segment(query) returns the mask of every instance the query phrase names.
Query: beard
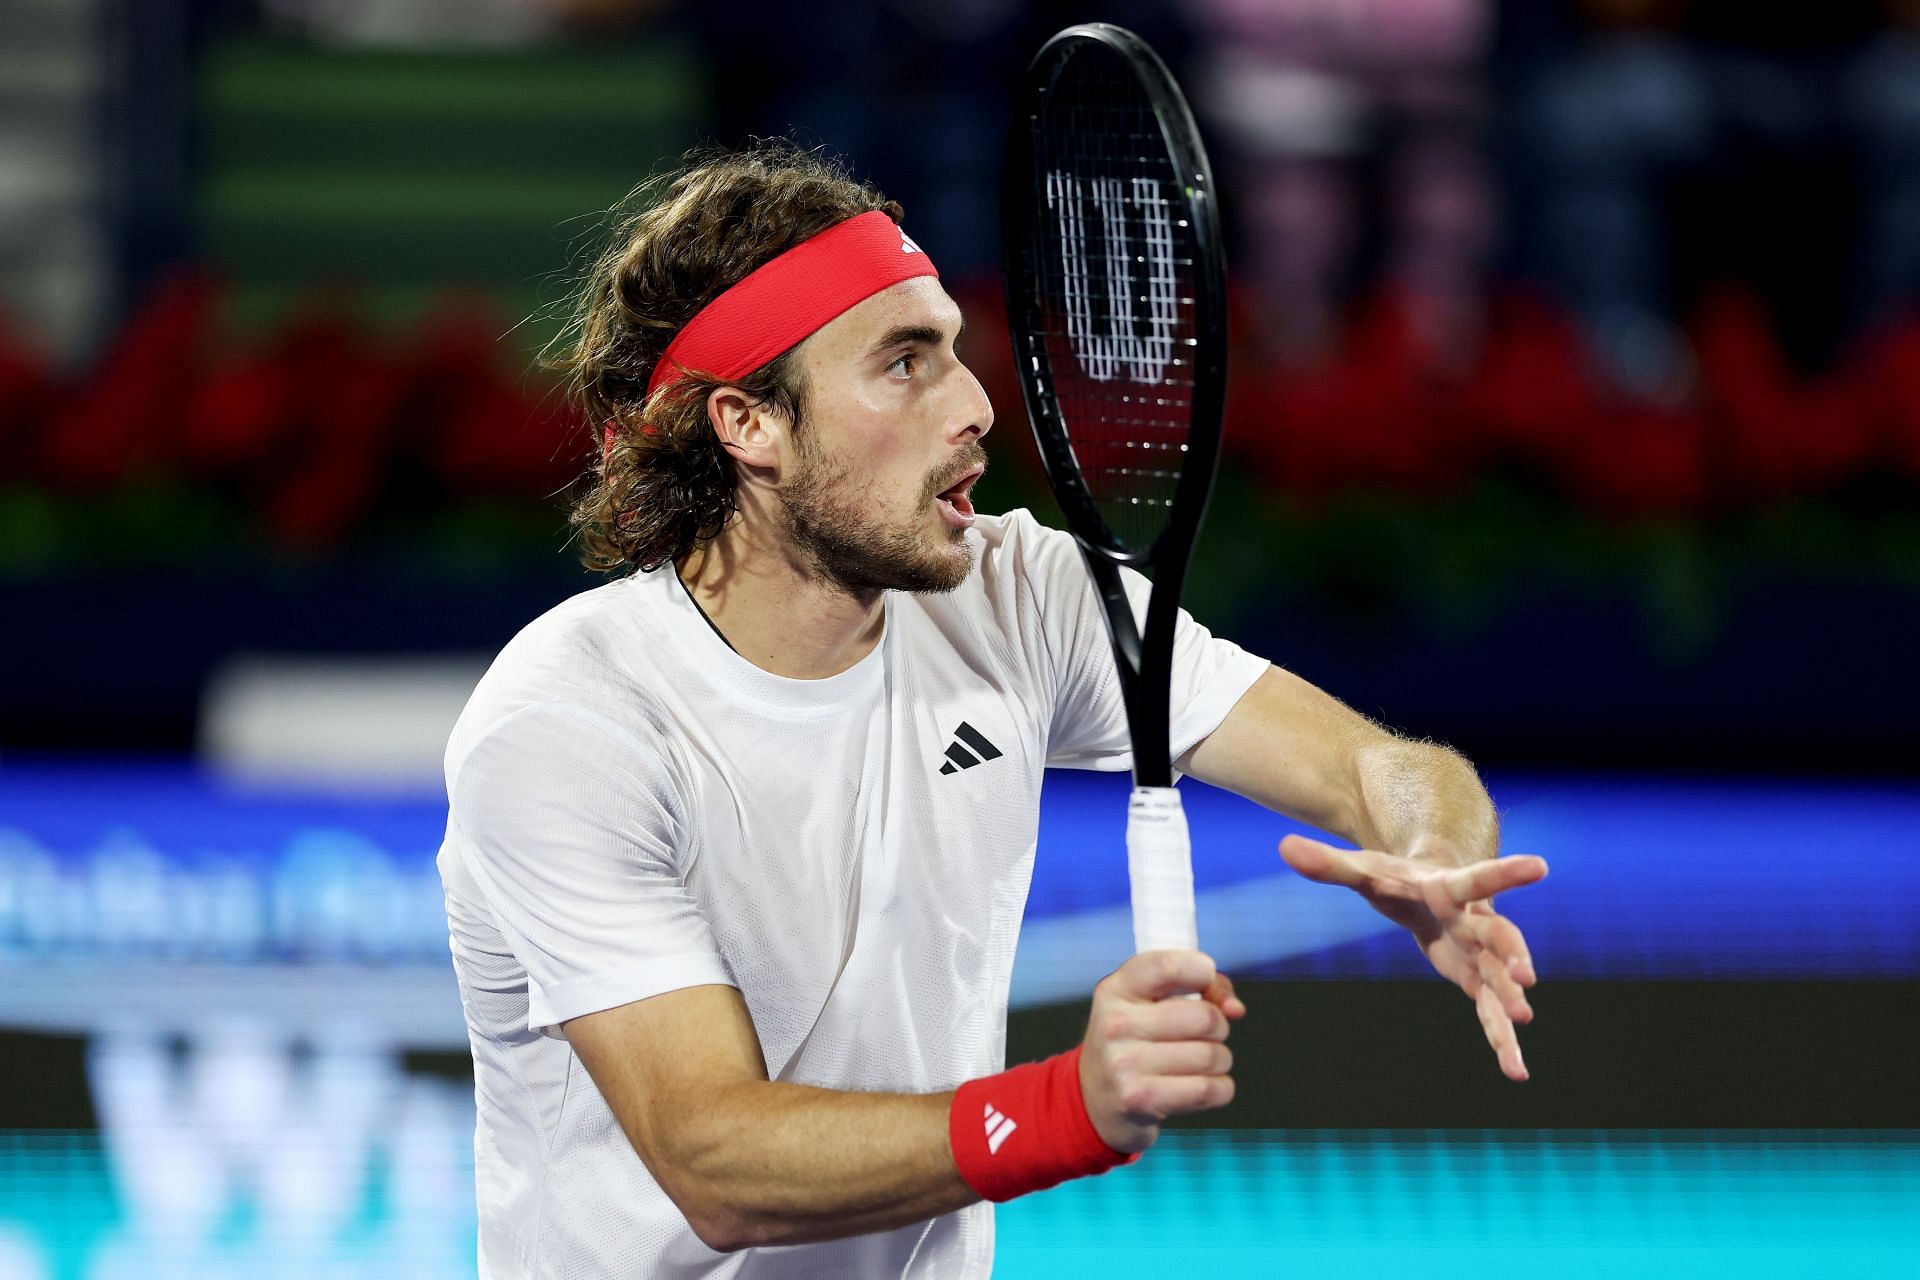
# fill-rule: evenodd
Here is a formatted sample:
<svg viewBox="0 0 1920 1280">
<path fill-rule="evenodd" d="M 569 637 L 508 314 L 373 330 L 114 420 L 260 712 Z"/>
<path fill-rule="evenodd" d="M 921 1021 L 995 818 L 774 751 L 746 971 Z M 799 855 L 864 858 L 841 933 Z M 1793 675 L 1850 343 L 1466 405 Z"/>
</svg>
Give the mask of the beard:
<svg viewBox="0 0 1920 1280">
<path fill-rule="evenodd" d="M 942 525 L 943 537 L 929 537 L 918 522 L 934 499 L 970 468 L 985 461 L 985 452 L 976 442 L 963 455 L 957 469 L 930 478 L 906 525 L 888 526 L 857 504 L 864 482 L 843 465 L 814 451 L 804 433 L 797 441 L 803 467 L 798 477 L 779 494 L 789 534 L 820 578 L 852 594 L 893 590 L 921 593 L 946 593 L 960 586 L 971 572 L 974 556 L 963 529 Z"/>
</svg>

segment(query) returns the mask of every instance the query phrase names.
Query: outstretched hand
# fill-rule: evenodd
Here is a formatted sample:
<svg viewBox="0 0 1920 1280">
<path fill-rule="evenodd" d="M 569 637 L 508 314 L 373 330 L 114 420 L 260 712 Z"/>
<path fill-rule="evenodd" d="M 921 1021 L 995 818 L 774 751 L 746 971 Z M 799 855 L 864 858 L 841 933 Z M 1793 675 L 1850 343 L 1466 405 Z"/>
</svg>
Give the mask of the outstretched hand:
<svg viewBox="0 0 1920 1280">
<path fill-rule="evenodd" d="M 1506 1076 L 1519 1082 L 1529 1078 L 1513 1025 L 1530 1023 L 1534 1015 L 1523 990 L 1538 981 L 1525 940 L 1516 924 L 1495 912 L 1489 901 L 1498 893 L 1537 882 L 1547 874 L 1547 863 L 1537 856 L 1511 856 L 1455 865 L 1450 857 L 1401 857 L 1377 851 L 1343 849 L 1298 835 L 1289 835 L 1279 844 L 1282 858 L 1306 879 L 1353 888 L 1378 912 L 1409 930 L 1434 968 L 1474 1000 L 1483 1029 Z"/>
</svg>

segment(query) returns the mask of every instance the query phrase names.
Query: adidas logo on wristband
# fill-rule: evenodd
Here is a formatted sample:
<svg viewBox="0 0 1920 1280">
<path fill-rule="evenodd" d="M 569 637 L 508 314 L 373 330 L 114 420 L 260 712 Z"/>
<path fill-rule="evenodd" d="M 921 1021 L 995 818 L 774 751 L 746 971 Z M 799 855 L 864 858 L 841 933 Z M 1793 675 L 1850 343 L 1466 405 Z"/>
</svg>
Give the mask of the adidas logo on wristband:
<svg viewBox="0 0 1920 1280">
<path fill-rule="evenodd" d="M 1067 1179 L 1095 1174 L 1139 1158 L 1108 1148 L 1093 1125 L 1082 1096 L 1078 1073 L 1079 1047 L 1043 1062 L 1020 1065 L 992 1076 L 967 1081 L 956 1087 L 948 1116 L 949 1143 L 959 1175 L 982 1198 L 996 1203 L 1053 1186 Z M 1021 1127 L 1027 1132 L 1017 1145 L 1008 1139 Z"/>
<path fill-rule="evenodd" d="M 1018 1127 L 1016 1122 L 998 1111 L 989 1103 L 984 1107 L 985 1133 L 990 1155 L 996 1154 L 1008 1136 Z"/>
</svg>

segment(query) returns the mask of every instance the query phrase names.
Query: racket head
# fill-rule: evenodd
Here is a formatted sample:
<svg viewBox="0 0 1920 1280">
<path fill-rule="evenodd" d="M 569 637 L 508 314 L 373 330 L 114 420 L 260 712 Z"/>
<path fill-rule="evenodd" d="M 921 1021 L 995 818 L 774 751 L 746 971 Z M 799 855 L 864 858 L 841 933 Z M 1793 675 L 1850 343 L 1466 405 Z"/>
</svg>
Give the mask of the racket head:
<svg viewBox="0 0 1920 1280">
<path fill-rule="evenodd" d="M 1024 398 L 1048 477 L 1071 530 L 1084 545 L 1124 564 L 1151 565 L 1186 556 L 1203 516 L 1217 462 L 1225 379 L 1226 317 L 1224 254 L 1213 174 L 1190 109 L 1166 66 L 1139 36 L 1110 24 L 1084 24 L 1057 33 L 1036 55 L 1018 94 L 1003 179 L 1002 232 L 1009 321 Z"/>
</svg>

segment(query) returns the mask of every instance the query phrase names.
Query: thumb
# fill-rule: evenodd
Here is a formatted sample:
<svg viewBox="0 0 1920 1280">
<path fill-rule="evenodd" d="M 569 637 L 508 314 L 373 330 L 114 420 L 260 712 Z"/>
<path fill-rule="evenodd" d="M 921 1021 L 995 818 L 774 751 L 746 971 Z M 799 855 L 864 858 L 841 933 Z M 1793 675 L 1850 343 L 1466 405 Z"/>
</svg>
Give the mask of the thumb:
<svg viewBox="0 0 1920 1280">
<path fill-rule="evenodd" d="M 1140 953 L 1129 959 L 1113 974 L 1120 994 L 1131 999 L 1157 1001 L 1171 996 L 1205 992 L 1212 983 L 1217 973 L 1215 962 L 1204 953 L 1194 950 L 1160 950 Z"/>
<path fill-rule="evenodd" d="M 1321 841 L 1298 835 L 1289 835 L 1280 842 L 1279 851 L 1284 861 L 1305 878 L 1321 883 L 1359 889 L 1371 879 L 1360 866 L 1355 851 L 1340 849 Z"/>
</svg>

